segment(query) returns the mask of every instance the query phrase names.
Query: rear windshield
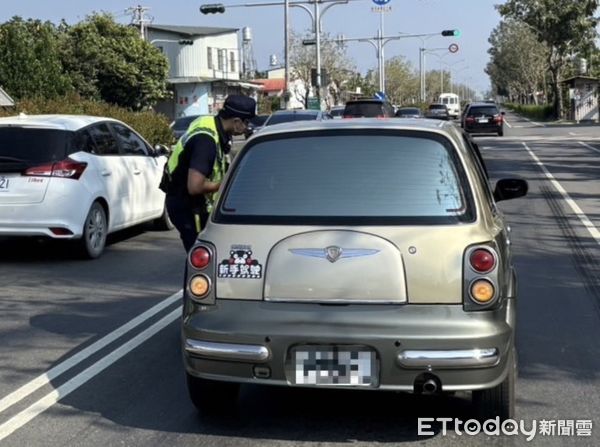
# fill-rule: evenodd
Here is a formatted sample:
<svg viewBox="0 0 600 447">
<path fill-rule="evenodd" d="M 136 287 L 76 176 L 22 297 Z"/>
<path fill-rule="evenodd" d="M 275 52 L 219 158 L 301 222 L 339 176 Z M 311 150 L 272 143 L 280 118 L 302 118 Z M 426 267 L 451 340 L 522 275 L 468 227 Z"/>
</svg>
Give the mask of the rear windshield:
<svg viewBox="0 0 600 447">
<path fill-rule="evenodd" d="M 362 102 L 358 103 L 348 103 L 345 108 L 343 115 L 345 116 L 358 117 L 377 117 L 383 115 L 383 105 L 379 102 Z"/>
<path fill-rule="evenodd" d="M 433 104 L 429 106 L 429 110 L 447 110 L 447 109 L 446 105 L 442 104 Z"/>
<path fill-rule="evenodd" d="M 471 108 L 468 113 L 469 116 L 493 115 L 497 115 L 499 113 L 497 108 L 495 107 L 481 106 L 482 107 L 477 106 L 479 107 L 471 107 Z"/>
<path fill-rule="evenodd" d="M 181 130 L 185 131 L 193 121 L 199 117 L 200 116 L 188 116 L 186 117 L 178 118 L 174 123 L 172 128 L 174 129 L 172 130 Z"/>
<path fill-rule="evenodd" d="M 343 115 L 344 110 L 343 108 L 339 108 L 337 109 L 333 109 L 330 111 L 330 115 L 333 117 L 338 117 Z"/>
<path fill-rule="evenodd" d="M 471 220 L 470 193 L 462 188 L 466 183 L 460 163 L 456 158 L 455 150 L 445 138 L 431 134 L 427 136 L 416 132 L 369 132 L 365 131 L 325 132 L 307 132 L 302 136 L 262 139 L 247 147 L 227 187 L 214 220 L 225 223 L 306 224 L 330 225 L 335 224 L 447 223 Z"/>
<path fill-rule="evenodd" d="M 292 113 L 288 114 L 273 114 L 266 124 L 267 126 L 271 125 L 297 121 L 305 121 L 316 120 L 317 116 L 316 114 L 298 113 L 299 114 Z"/>
<path fill-rule="evenodd" d="M 25 165 L 63 160 L 67 155 L 67 145 L 71 138 L 73 132 L 62 130 L 26 127 L 0 127 L 0 165 L 11 163 L 22 163 Z"/>
<path fill-rule="evenodd" d="M 249 120 L 254 126 L 260 126 L 264 125 L 265 121 L 269 118 L 270 115 L 257 115 Z"/>
</svg>

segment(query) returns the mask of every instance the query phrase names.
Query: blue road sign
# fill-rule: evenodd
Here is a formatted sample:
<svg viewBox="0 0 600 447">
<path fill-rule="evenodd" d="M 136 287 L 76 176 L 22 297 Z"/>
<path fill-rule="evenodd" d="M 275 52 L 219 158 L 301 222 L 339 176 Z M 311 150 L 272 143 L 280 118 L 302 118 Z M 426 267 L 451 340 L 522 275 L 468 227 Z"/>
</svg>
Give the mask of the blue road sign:
<svg viewBox="0 0 600 447">
<path fill-rule="evenodd" d="M 379 6 L 383 6 L 388 4 L 391 0 L 372 0 L 374 4 L 375 4 Z"/>
<path fill-rule="evenodd" d="M 384 92 L 379 91 L 375 93 L 374 96 L 376 99 L 385 100 L 386 100 L 386 96 Z"/>
</svg>

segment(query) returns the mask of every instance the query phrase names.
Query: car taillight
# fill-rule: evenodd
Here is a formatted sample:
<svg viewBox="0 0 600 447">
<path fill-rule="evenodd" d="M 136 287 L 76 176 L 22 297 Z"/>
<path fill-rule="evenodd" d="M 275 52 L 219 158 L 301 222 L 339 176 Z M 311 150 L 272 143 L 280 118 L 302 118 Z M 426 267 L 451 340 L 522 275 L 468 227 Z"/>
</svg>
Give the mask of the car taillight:
<svg viewBox="0 0 600 447">
<path fill-rule="evenodd" d="M 79 179 L 87 166 L 86 162 L 80 162 L 67 158 L 67 159 L 54 163 L 49 163 L 29 168 L 24 171 L 23 175 L 28 176 L 34 176 L 57 177 L 75 179 Z"/>
<path fill-rule="evenodd" d="M 496 264 L 496 260 L 493 254 L 488 250 L 481 248 L 473 251 L 469 257 L 469 261 L 471 266 L 476 272 L 481 273 L 485 273 L 490 272 L 494 268 Z"/>
<path fill-rule="evenodd" d="M 470 292 L 471 296 L 477 303 L 484 304 L 488 303 L 494 298 L 495 294 L 495 288 L 493 284 L 489 281 L 485 279 L 481 279 L 474 281 L 470 288 Z"/>
<path fill-rule="evenodd" d="M 475 122 L 475 118 L 473 117 L 467 117 L 465 121 L 469 123 L 471 123 Z"/>
<path fill-rule="evenodd" d="M 190 261 L 193 266 L 198 269 L 203 269 L 210 263 L 211 257 L 209 250 L 204 247 L 197 247 L 191 252 L 190 257 Z"/>
<path fill-rule="evenodd" d="M 210 290 L 210 281 L 208 277 L 204 275 L 200 274 L 200 275 L 193 276 L 189 283 L 189 287 L 192 294 L 197 298 L 202 298 L 206 296 Z"/>
</svg>

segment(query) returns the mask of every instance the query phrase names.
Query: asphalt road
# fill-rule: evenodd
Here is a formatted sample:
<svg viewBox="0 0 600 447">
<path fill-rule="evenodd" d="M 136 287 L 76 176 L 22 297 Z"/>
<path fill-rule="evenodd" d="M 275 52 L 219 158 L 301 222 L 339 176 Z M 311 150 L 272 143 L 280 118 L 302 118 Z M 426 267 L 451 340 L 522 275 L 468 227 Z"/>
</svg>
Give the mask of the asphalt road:
<svg viewBox="0 0 600 447">
<path fill-rule="evenodd" d="M 466 395 L 447 397 L 418 397 L 406 394 L 319 390 L 305 390 L 244 386 L 238 407 L 227 417 L 200 419 L 187 397 L 179 344 L 179 300 L 176 295 L 182 280 L 183 250 L 175 232 L 153 232 L 138 228 L 111 237 L 112 243 L 98 261 L 77 260 L 70 246 L 26 240 L 0 240 L 0 445 L 5 446 L 217 446 L 368 445 L 525 445 L 525 436 L 502 437 L 458 435 L 452 431 L 443 437 L 439 423 L 433 426 L 434 435 L 417 436 L 417 417 L 457 417 L 465 420 L 476 415 Z M 493 180 L 517 174 L 530 182 L 528 197 L 499 204 L 511 223 L 519 285 L 517 345 L 519 357 L 517 416 L 529 428 L 535 420 L 592 420 L 592 437 L 542 436 L 538 433 L 530 445 L 600 445 L 600 291 L 600 135 L 598 126 L 545 126 L 508 114 L 505 137 L 476 137 Z"/>
</svg>

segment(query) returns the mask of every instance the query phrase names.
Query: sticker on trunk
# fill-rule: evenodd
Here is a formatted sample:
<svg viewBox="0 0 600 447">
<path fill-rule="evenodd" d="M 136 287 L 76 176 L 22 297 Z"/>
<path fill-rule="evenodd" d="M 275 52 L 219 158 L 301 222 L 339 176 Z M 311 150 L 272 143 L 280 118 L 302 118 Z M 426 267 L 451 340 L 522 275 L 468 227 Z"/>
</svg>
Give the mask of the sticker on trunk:
<svg viewBox="0 0 600 447">
<path fill-rule="evenodd" d="M 260 279 L 262 276 L 262 266 L 259 261 L 253 258 L 253 254 L 250 245 L 232 245 L 230 251 L 230 257 L 222 261 L 218 266 L 217 276 L 220 278 L 245 279 Z"/>
</svg>

